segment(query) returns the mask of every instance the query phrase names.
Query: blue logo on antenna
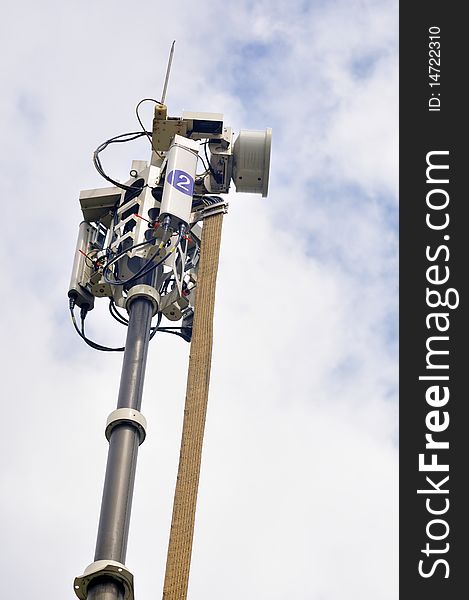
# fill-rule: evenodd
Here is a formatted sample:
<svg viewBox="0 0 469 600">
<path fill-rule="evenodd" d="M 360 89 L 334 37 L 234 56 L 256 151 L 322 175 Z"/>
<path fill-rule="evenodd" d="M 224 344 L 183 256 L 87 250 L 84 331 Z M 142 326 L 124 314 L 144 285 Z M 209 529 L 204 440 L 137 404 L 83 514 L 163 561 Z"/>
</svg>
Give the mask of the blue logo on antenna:
<svg viewBox="0 0 469 600">
<path fill-rule="evenodd" d="M 181 170 L 174 170 L 169 173 L 167 180 L 168 182 L 179 191 L 187 195 L 192 196 L 194 187 L 194 179 L 187 173 Z"/>
</svg>

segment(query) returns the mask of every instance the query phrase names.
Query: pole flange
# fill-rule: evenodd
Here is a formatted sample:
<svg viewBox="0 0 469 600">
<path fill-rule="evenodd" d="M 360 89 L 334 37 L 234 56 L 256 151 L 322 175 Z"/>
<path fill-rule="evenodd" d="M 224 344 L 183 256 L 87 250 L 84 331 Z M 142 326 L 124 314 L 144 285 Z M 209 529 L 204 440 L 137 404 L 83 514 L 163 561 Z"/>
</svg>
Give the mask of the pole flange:
<svg viewBox="0 0 469 600">
<path fill-rule="evenodd" d="M 155 316 L 158 311 L 158 309 L 160 302 L 160 295 L 157 290 L 153 287 L 145 284 L 140 284 L 131 288 L 126 298 L 125 303 L 125 308 L 129 313 L 130 305 L 136 298 L 140 297 L 144 297 L 151 301 L 153 306 L 153 316 Z"/>
<path fill-rule="evenodd" d="M 91 583 L 98 578 L 107 577 L 113 579 L 122 585 L 124 589 L 124 600 L 134 600 L 134 591 L 133 576 L 124 564 L 111 560 L 98 560 L 88 566 L 85 570 L 83 575 L 75 578 L 74 583 L 74 589 L 75 593 L 80 600 L 87 600 L 88 589 Z"/>
<path fill-rule="evenodd" d="M 145 417 L 138 410 L 129 408 L 120 408 L 115 410 L 108 416 L 106 424 L 105 433 L 106 439 L 109 441 L 113 429 L 120 423 L 130 423 L 137 427 L 140 438 L 139 446 L 142 444 L 146 437 L 146 431 L 147 423 Z"/>
</svg>

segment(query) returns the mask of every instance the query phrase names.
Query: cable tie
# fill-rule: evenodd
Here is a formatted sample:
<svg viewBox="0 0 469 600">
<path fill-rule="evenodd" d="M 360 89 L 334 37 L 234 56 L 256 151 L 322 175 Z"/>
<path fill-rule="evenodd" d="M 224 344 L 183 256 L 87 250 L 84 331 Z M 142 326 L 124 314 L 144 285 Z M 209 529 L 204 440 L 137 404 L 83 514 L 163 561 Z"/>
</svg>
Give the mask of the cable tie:
<svg viewBox="0 0 469 600">
<path fill-rule="evenodd" d="M 151 225 L 152 225 L 152 221 L 149 220 L 142 216 L 137 213 L 135 213 L 135 216 L 141 219 L 146 221 L 147 222 Z"/>
</svg>

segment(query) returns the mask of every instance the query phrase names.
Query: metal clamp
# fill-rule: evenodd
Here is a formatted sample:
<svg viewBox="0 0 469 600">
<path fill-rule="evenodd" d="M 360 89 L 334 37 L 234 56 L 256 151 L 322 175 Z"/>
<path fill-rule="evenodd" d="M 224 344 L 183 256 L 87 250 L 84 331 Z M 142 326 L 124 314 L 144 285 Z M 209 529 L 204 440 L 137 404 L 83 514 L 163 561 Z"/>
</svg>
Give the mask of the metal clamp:
<svg viewBox="0 0 469 600">
<path fill-rule="evenodd" d="M 138 430 L 140 437 L 140 444 L 142 444 L 146 436 L 146 429 L 147 425 L 146 420 L 142 413 L 134 409 L 126 408 L 115 409 L 108 417 L 106 423 L 105 436 L 109 442 L 112 430 L 120 423 L 131 423 L 135 425 Z"/>
<path fill-rule="evenodd" d="M 198 222 L 204 219 L 221 213 L 225 214 L 228 212 L 229 202 L 219 202 L 219 203 L 205 207 L 202 209 L 193 213 L 194 217 L 193 222 Z"/>
<path fill-rule="evenodd" d="M 104 576 L 113 579 L 122 585 L 124 589 L 124 600 L 134 600 L 134 591 L 133 576 L 127 568 L 121 563 L 111 560 L 99 560 L 89 565 L 82 576 L 74 578 L 74 589 L 75 593 L 80 600 L 87 600 L 88 588 L 93 581 Z"/>
<path fill-rule="evenodd" d="M 130 305 L 133 300 L 139 297 L 144 297 L 151 301 L 153 305 L 153 316 L 155 316 L 158 311 L 160 300 L 160 296 L 156 289 L 151 286 L 143 284 L 139 284 L 131 288 L 126 298 L 125 304 L 125 308 L 129 311 Z"/>
</svg>

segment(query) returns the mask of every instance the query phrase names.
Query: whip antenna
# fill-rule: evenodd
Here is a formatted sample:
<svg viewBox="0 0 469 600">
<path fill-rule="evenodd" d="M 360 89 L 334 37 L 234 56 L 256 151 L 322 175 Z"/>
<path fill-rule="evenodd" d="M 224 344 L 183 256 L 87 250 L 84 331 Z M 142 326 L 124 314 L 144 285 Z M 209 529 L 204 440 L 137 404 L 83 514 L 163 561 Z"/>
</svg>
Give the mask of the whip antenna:
<svg viewBox="0 0 469 600">
<path fill-rule="evenodd" d="M 161 103 L 164 104 L 166 95 L 169 78 L 174 53 L 175 39 L 172 43 L 169 56 L 166 72 L 163 90 L 161 99 Z"/>
</svg>

